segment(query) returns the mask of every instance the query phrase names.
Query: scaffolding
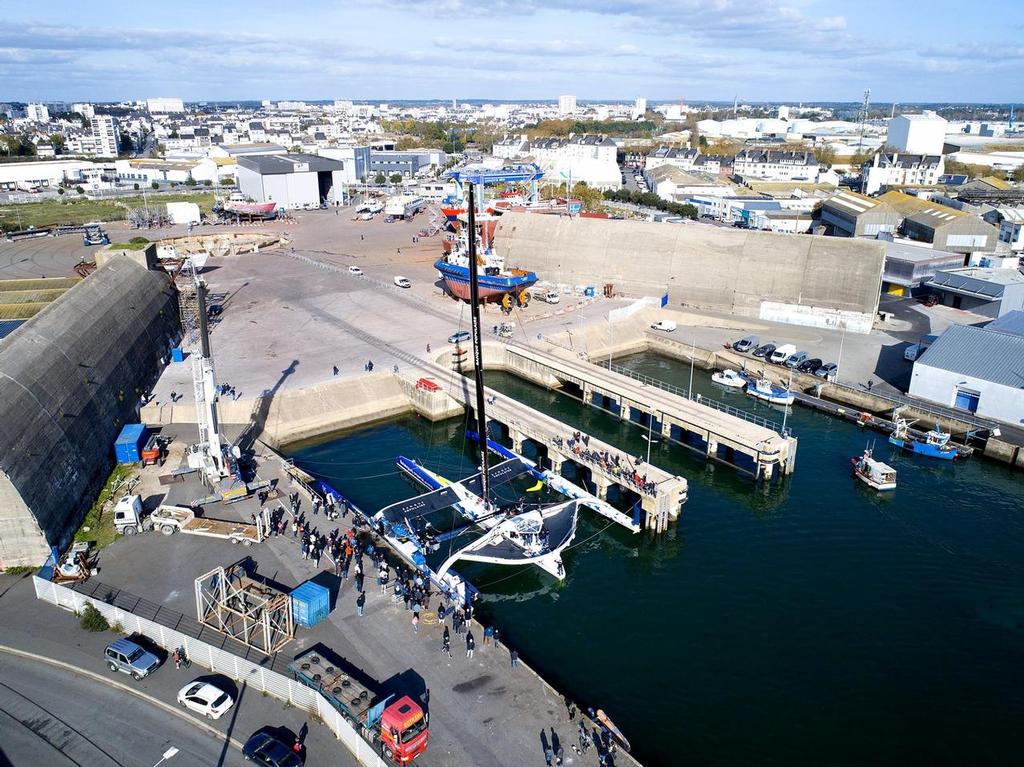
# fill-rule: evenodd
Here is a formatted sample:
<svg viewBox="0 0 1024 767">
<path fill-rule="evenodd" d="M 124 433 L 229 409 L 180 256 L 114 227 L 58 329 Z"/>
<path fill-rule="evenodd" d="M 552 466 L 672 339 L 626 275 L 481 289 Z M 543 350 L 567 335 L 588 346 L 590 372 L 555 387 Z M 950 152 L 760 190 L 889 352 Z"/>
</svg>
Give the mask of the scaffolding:
<svg viewBox="0 0 1024 767">
<path fill-rule="evenodd" d="M 269 656 L 278 652 L 294 637 L 291 598 L 288 594 L 249 577 L 242 563 L 236 563 L 228 568 L 218 567 L 195 580 L 195 595 L 198 621 L 241 642 L 247 646 Z"/>
</svg>

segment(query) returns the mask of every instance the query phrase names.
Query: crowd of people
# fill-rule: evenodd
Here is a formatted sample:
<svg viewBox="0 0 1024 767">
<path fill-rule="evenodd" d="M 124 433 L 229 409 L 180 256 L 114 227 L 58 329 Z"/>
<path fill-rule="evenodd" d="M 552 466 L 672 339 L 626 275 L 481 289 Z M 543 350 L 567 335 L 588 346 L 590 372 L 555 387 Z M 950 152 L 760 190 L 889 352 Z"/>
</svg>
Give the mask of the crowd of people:
<svg viewBox="0 0 1024 767">
<path fill-rule="evenodd" d="M 657 483 L 648 480 L 646 473 L 641 474 L 638 468 L 644 464 L 643 457 L 637 457 L 635 465 L 621 458 L 619 454 L 604 450 L 591 450 L 589 446 L 590 436 L 577 431 L 567 440 L 560 437 L 554 437 L 555 446 L 566 449 L 579 459 L 596 466 L 617 479 L 648 495 L 657 495 Z"/>
</svg>

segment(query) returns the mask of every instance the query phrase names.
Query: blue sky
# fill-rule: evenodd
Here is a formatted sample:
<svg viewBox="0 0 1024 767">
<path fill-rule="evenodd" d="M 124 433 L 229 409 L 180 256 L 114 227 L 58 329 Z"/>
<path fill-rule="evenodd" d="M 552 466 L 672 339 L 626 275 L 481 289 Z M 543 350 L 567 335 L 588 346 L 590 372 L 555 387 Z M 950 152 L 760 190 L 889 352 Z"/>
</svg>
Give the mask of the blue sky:
<svg viewBox="0 0 1024 767">
<path fill-rule="evenodd" d="M 857 101 L 868 86 L 874 101 L 1024 101 L 1024 23 L 1019 0 L 990 0 L 980 9 L 960 2 L 794 0 L 386 0 L 366 2 L 159 0 L 4 3 L 4 22 L 0 27 L 0 100 L 112 100 L 164 95 L 192 100 L 353 98 L 358 99 L 468 98 L 549 99 L 568 92 L 582 98 L 718 100 Z"/>
</svg>

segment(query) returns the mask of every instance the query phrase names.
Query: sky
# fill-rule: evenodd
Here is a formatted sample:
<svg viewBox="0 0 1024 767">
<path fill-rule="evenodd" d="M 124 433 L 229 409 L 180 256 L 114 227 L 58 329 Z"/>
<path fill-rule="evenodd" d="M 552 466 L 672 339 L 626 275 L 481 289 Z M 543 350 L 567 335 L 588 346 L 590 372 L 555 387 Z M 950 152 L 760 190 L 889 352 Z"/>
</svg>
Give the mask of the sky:
<svg viewBox="0 0 1024 767">
<path fill-rule="evenodd" d="M 177 95 L 187 101 L 247 99 L 553 99 L 568 93 L 580 99 L 632 99 L 701 101 L 859 101 L 868 87 L 874 102 L 1024 102 L 1024 21 L 1019 0 L 988 0 L 981 14 L 959 0 L 756 0 L 404 0 L 336 1 L 140 0 L 51 0 L 45 3 L 7 0 L 0 29 L 0 101 L 106 101 Z"/>
</svg>

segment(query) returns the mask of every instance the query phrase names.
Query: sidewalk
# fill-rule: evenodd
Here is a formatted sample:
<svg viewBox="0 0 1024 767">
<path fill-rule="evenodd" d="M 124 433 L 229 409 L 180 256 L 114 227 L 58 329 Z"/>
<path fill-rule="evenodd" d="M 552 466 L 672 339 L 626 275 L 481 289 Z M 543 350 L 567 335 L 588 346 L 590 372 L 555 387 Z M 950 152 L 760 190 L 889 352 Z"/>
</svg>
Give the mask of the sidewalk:
<svg viewBox="0 0 1024 767">
<path fill-rule="evenodd" d="M 177 693 L 189 681 L 208 674 L 207 670 L 194 663 L 190 669 L 176 670 L 169 660 L 154 674 L 138 682 L 123 674 L 112 674 L 103 661 L 103 649 L 117 637 L 112 632 L 90 633 L 80 628 L 74 614 L 35 599 L 31 576 L 0 575 L 0 644 L 58 660 L 132 686 L 160 701 L 175 706 Z M 194 714 L 186 714 L 216 729 L 225 736 L 244 743 L 249 736 L 264 726 L 283 727 L 296 735 L 307 722 L 310 728 L 306 740 L 306 766 L 356 767 L 357 762 L 326 727 L 310 719 L 305 713 L 268 696 L 240 689 L 236 706 L 219 720 L 200 719 Z"/>
</svg>

